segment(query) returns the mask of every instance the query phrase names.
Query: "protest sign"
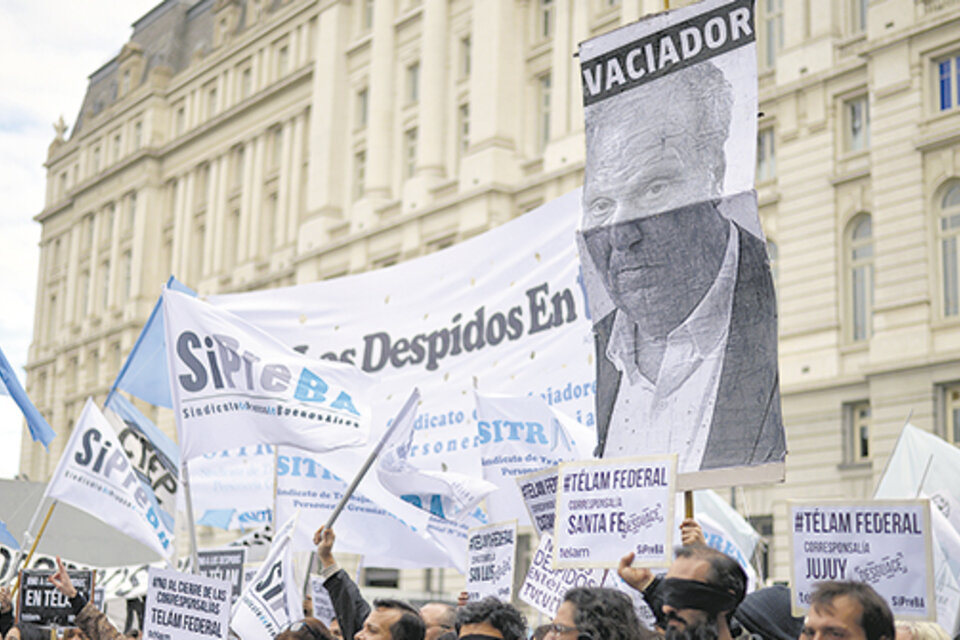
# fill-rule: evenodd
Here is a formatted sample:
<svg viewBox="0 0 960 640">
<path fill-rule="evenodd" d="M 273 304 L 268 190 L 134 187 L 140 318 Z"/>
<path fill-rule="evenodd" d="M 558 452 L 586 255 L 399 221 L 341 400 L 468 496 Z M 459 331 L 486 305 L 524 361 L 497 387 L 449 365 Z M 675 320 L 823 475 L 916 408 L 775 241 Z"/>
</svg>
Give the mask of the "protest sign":
<svg viewBox="0 0 960 640">
<path fill-rule="evenodd" d="M 896 618 L 935 619 L 934 576 L 932 562 L 929 500 L 905 500 L 901 501 L 789 501 L 788 508 L 790 527 L 792 608 L 795 615 L 802 615 L 808 608 L 811 594 L 816 583 L 825 580 L 853 580 L 869 584 L 886 600 Z"/>
<path fill-rule="evenodd" d="M 85 406 L 46 489 L 45 496 L 63 501 L 87 512 L 114 528 L 146 545 L 164 557 L 169 557 L 174 553 L 173 530 L 161 516 L 154 494 L 143 486 L 121 446 L 111 424 L 88 397 Z"/>
<path fill-rule="evenodd" d="M 336 612 L 329 594 L 324 585 L 324 580 L 319 576 L 311 576 L 310 580 L 311 596 L 313 608 L 313 616 L 329 626 L 330 622 L 336 617 Z"/>
<path fill-rule="evenodd" d="M 228 581 L 209 577 L 184 573 L 166 569 L 150 568 L 148 575 L 148 586 L 144 611 L 143 635 L 146 640 L 208 640 L 212 638 L 227 639 L 230 611 L 230 597 L 231 587 Z"/>
<path fill-rule="evenodd" d="M 522 475 L 515 478 L 519 491 L 534 527 L 540 537 L 552 534 L 554 530 L 557 488 L 559 476 L 559 466 L 554 466 L 542 470 Z"/>
<path fill-rule="evenodd" d="M 189 467 L 191 496 L 196 522 L 230 530 L 248 529 L 273 523 L 275 447 L 267 444 L 258 444 L 203 455 L 190 460 Z M 185 511 L 185 501 L 182 492 L 178 498 L 178 509 Z"/>
<path fill-rule="evenodd" d="M 602 587 L 605 570 L 599 569 L 568 569 L 556 570 L 552 569 L 553 539 L 548 535 L 542 535 L 524 582 L 518 595 L 519 599 L 551 618 L 555 617 L 557 611 L 567 590 L 577 587 Z"/>
<path fill-rule="evenodd" d="M 466 575 L 466 591 L 471 602 L 480 600 L 488 596 L 492 596 L 502 601 L 510 602 L 512 595 L 516 547 L 516 520 L 504 523 L 498 523 L 470 529 L 468 533 L 468 549 L 467 553 L 468 569 Z"/>
<path fill-rule="evenodd" d="M 21 571 L 19 580 L 20 588 L 17 598 L 17 623 L 27 622 L 43 626 L 74 626 L 75 617 L 72 611 L 70 600 L 58 590 L 49 579 L 55 571 L 26 569 Z M 71 570 L 67 573 L 78 592 L 83 592 L 89 599 L 94 595 L 94 573 L 90 570 Z"/>
<path fill-rule="evenodd" d="M 231 588 L 231 604 L 239 597 L 243 586 L 243 568 L 246 558 L 246 549 L 242 548 L 207 550 L 201 550 L 197 552 L 199 574 L 211 578 L 228 581 Z"/>
<path fill-rule="evenodd" d="M 602 457 L 677 453 L 679 487 L 685 490 L 783 479 L 786 448 L 779 398 L 775 293 L 753 189 L 757 110 L 756 44 L 753 0 L 705 0 L 624 26 L 582 43 L 579 52 L 583 84 L 586 153 L 579 254 L 596 337 L 596 406 L 599 453 Z"/>
<path fill-rule="evenodd" d="M 559 484 L 556 507 L 554 568 L 617 567 L 621 557 L 628 552 L 635 552 L 634 566 L 656 567 L 669 565 L 673 527 L 676 455 L 665 455 L 562 463 L 559 467 Z"/>
<path fill-rule="evenodd" d="M 498 487 L 485 501 L 490 520 L 499 521 L 516 518 L 521 525 L 528 524 L 528 515 L 514 481 L 517 476 L 555 465 L 562 461 L 590 458 L 595 445 L 594 430 L 559 412 L 539 396 L 516 396 L 481 394 L 476 393 L 477 435 L 479 439 L 483 477 Z"/>
<path fill-rule="evenodd" d="M 365 444 L 369 435 L 370 413 L 367 395 L 372 378 L 353 365 L 322 360 L 296 352 L 267 333 L 227 311 L 168 288 L 162 293 L 168 364 L 182 460 L 186 460 L 239 445 L 283 444 L 321 451 Z"/>
</svg>

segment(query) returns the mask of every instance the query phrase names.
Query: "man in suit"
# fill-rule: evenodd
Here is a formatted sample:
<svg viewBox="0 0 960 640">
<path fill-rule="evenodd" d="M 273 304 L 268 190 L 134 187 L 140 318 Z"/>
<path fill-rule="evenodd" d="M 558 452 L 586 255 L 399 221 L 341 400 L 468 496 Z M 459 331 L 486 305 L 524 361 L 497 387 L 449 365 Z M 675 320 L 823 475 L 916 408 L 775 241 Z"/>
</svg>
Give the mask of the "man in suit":
<svg viewBox="0 0 960 640">
<path fill-rule="evenodd" d="M 678 452 L 680 473 L 783 461 L 785 450 L 778 389 L 775 297 L 763 240 L 733 221 L 729 209 L 749 204 L 755 219 L 755 196 L 721 198 L 726 167 L 724 144 L 729 134 L 733 98 L 730 85 L 717 67 L 703 62 L 586 107 L 587 167 L 583 198 L 582 237 L 594 268 L 615 309 L 595 322 L 598 367 L 597 388 L 598 455 L 606 457 Z"/>
</svg>

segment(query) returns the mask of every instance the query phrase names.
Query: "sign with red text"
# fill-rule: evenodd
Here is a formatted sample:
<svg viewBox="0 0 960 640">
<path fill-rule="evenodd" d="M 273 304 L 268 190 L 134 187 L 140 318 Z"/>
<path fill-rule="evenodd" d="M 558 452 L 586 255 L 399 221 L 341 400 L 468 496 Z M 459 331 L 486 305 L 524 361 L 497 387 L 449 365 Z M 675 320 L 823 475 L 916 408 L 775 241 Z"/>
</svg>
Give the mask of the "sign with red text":
<svg viewBox="0 0 960 640">
<path fill-rule="evenodd" d="M 556 505 L 554 569 L 600 567 L 617 567 L 621 557 L 630 551 L 635 553 L 634 565 L 648 567 L 667 566 L 670 561 L 673 525 L 676 455 L 669 455 L 592 460 L 563 463 L 559 466 L 559 479 Z"/>
</svg>

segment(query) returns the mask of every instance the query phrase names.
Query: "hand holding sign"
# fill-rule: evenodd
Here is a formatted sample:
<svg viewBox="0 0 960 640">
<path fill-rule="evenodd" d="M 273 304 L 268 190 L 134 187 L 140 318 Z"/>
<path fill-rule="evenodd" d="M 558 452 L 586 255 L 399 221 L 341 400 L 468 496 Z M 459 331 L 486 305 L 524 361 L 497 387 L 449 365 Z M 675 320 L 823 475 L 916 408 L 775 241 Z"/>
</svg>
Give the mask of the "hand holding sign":
<svg viewBox="0 0 960 640">
<path fill-rule="evenodd" d="M 56 556 L 57 567 L 57 571 L 48 578 L 51 583 L 64 595 L 69 598 L 73 598 L 78 593 L 74 586 L 60 557 Z"/>
</svg>

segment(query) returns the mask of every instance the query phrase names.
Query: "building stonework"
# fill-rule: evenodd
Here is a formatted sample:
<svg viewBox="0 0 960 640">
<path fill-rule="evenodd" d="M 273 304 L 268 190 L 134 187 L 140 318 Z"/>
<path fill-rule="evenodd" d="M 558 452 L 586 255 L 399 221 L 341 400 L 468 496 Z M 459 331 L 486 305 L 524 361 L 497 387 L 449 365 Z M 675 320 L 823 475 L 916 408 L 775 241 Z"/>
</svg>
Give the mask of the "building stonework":
<svg viewBox="0 0 960 640">
<path fill-rule="evenodd" d="M 88 93 L 67 139 L 60 131 L 49 149 L 46 206 L 35 218 L 43 225 L 34 334 L 28 366 L 28 392 L 60 436 L 48 454 L 24 436 L 20 469 L 35 481 L 49 478 L 87 395 L 101 402 L 170 273 L 203 294 L 292 285 L 388 266 L 470 238 L 581 185 L 584 149 L 577 43 L 666 7 L 663 0 L 166 0 L 135 23 L 132 37 L 116 57 L 91 75 Z M 765 565 L 776 580 L 788 577 L 787 498 L 869 497 L 907 417 L 954 442 L 960 441 L 960 104 L 960 0 L 758 0 L 757 14 L 760 101 L 757 190 L 778 293 L 782 398 L 789 453 L 786 484 L 721 490 L 760 528 L 771 544 Z M 463 578 L 448 572 L 404 571 L 399 585 L 408 595 L 458 590 Z M 169 434 L 175 430 L 169 410 L 150 413 Z M 373 573 L 368 583 L 389 585 L 393 577 Z"/>
</svg>

